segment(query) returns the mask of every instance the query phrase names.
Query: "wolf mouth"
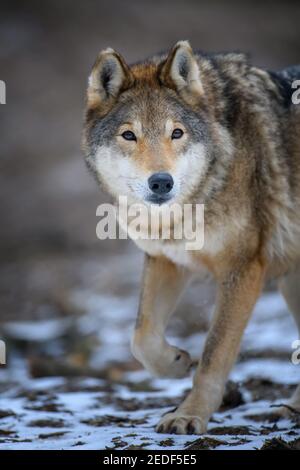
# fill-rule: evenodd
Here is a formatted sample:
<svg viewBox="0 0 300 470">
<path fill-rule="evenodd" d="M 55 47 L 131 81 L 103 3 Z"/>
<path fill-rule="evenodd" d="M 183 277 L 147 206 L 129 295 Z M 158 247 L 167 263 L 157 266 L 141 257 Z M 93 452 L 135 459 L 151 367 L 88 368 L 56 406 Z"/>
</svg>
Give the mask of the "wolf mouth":
<svg viewBox="0 0 300 470">
<path fill-rule="evenodd" d="M 161 205 L 166 202 L 173 198 L 171 197 L 173 196 L 165 196 L 151 195 L 146 198 L 147 203 L 148 202 L 153 203 L 159 205 Z"/>
</svg>

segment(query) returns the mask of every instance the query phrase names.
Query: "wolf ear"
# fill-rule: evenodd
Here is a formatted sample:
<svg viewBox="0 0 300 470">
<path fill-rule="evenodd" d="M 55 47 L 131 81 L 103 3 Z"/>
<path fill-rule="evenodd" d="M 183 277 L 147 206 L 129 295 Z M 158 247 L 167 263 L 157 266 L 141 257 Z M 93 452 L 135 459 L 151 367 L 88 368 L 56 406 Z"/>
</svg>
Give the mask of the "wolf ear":
<svg viewBox="0 0 300 470">
<path fill-rule="evenodd" d="M 124 91 L 132 86 L 134 81 L 133 75 L 121 55 L 120 55 L 109 47 L 108 49 L 101 51 L 96 60 L 89 78 L 87 94 L 88 98 L 88 103 L 91 105 L 107 105 L 112 104 L 121 92 Z"/>
<path fill-rule="evenodd" d="M 198 99 L 204 92 L 200 76 L 200 72 L 198 64 L 191 47 L 188 41 L 178 41 L 170 52 L 165 62 L 163 63 L 159 72 L 159 77 L 162 83 L 166 86 L 174 89 L 185 99 L 190 102 Z"/>
</svg>

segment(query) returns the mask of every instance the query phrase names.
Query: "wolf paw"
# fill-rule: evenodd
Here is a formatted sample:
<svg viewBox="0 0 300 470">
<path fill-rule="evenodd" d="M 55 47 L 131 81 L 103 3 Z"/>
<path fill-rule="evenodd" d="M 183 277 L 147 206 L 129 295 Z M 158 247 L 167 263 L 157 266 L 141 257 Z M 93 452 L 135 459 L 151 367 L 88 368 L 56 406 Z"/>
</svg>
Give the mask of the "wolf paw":
<svg viewBox="0 0 300 470">
<path fill-rule="evenodd" d="M 198 416 L 188 415 L 176 411 L 164 415 L 156 427 L 156 432 L 160 433 L 171 434 L 193 434 L 197 435 L 205 433 L 207 427 L 206 423 L 202 418 Z"/>
<path fill-rule="evenodd" d="M 166 342 L 161 342 L 151 338 L 150 340 L 138 341 L 133 341 L 131 345 L 132 352 L 136 359 L 142 363 L 146 369 L 156 376 L 160 377 L 181 378 L 187 375 L 194 364 L 188 352 L 182 350 L 170 345 Z"/>
<path fill-rule="evenodd" d="M 173 360 L 167 366 L 165 375 L 169 377 L 180 378 L 186 376 L 190 371 L 192 367 L 193 363 L 190 356 L 188 352 L 182 350 L 175 347 L 171 347 L 172 351 Z"/>
<path fill-rule="evenodd" d="M 151 363 L 147 362 L 144 362 L 145 367 L 154 375 L 160 377 L 176 378 L 180 378 L 184 377 L 188 375 L 193 365 L 193 362 L 188 352 L 177 348 L 173 346 L 169 346 L 164 351 L 157 359 L 152 358 Z"/>
</svg>

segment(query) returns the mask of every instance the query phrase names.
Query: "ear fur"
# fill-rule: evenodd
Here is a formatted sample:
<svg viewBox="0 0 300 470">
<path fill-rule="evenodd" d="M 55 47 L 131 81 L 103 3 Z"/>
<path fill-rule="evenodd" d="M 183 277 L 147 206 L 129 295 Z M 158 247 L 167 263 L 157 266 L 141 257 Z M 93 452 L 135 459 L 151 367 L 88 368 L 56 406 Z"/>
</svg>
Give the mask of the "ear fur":
<svg viewBox="0 0 300 470">
<path fill-rule="evenodd" d="M 131 71 L 120 54 L 110 48 L 108 48 L 100 52 L 93 67 L 92 71 L 89 77 L 87 94 L 89 105 L 108 105 L 115 101 L 121 92 L 129 88 L 133 85 L 134 79 Z"/>
<path fill-rule="evenodd" d="M 170 52 L 166 60 L 162 65 L 159 75 L 161 82 L 168 87 L 176 90 L 182 97 L 188 101 L 194 100 L 202 96 L 204 93 L 203 87 L 200 76 L 200 72 L 198 64 L 191 47 L 188 41 L 178 41 Z"/>
</svg>

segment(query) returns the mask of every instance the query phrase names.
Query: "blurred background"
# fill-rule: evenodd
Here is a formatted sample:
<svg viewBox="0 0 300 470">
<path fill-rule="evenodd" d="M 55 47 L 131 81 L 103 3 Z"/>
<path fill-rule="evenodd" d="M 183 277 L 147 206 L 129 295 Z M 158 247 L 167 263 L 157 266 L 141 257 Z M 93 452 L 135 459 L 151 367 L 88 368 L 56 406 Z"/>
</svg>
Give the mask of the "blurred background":
<svg viewBox="0 0 300 470">
<path fill-rule="evenodd" d="M 81 320 L 89 341 L 99 326 L 103 327 L 104 315 L 116 321 L 116 341 L 126 322 L 131 329 L 137 306 L 139 280 L 142 267 L 142 256 L 130 241 L 99 241 L 96 237 L 96 206 L 106 199 L 86 169 L 80 149 L 80 141 L 87 77 L 98 51 L 109 46 L 121 52 L 128 62 L 136 61 L 161 50 L 168 49 L 179 39 L 189 39 L 193 47 L 208 51 L 237 50 L 249 52 L 254 63 L 260 66 L 277 69 L 300 61 L 300 3 L 296 1 L 237 1 L 122 0 L 99 1 L 5 1 L 1 1 L 0 29 L 0 79 L 7 83 L 7 105 L 0 105 L 0 197 L 1 203 L 0 248 L 0 319 L 2 335 L 12 341 L 29 342 L 28 355 L 35 354 L 31 341 L 33 335 L 46 355 L 50 339 L 73 331 L 75 318 Z M 195 286 L 183 302 L 179 311 L 190 312 L 188 324 L 181 325 L 181 332 L 189 333 L 189 328 L 205 329 L 207 325 L 206 312 L 210 310 L 212 288 Z M 80 343 L 83 351 L 72 351 L 72 358 L 85 362 L 94 339 L 89 346 Z M 95 322 L 82 320 L 87 314 L 93 314 Z M 108 322 L 107 336 L 111 334 L 111 326 Z M 61 354 L 61 349 L 54 347 L 57 355 Z"/>
</svg>

